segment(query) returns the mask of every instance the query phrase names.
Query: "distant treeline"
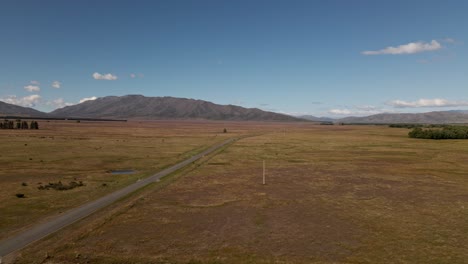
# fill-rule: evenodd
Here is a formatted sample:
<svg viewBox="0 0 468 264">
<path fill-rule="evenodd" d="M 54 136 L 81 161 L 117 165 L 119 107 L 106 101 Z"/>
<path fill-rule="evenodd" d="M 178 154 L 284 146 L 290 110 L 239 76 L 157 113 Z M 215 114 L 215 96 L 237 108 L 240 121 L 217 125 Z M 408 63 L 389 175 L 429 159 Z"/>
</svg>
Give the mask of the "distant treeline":
<svg viewBox="0 0 468 264">
<path fill-rule="evenodd" d="M 27 121 L 15 120 L 17 121 L 5 120 L 2 122 L 0 122 L 0 129 L 39 129 L 39 126 L 37 121 L 31 121 L 29 125 Z"/>
<path fill-rule="evenodd" d="M 410 129 L 411 128 L 422 127 L 425 125 L 419 124 L 390 124 L 389 127 L 396 128 L 406 128 Z"/>
<path fill-rule="evenodd" d="M 409 132 L 408 136 L 412 138 L 433 139 L 468 139 L 468 126 L 455 126 L 443 125 L 437 128 L 425 128 L 417 127 L 413 128 L 413 130 Z"/>
<path fill-rule="evenodd" d="M 13 116 L 0 116 L 0 118 L 9 119 L 30 119 L 45 120 L 49 120 L 54 121 L 54 120 L 58 121 L 62 120 L 69 121 L 100 121 L 119 122 L 127 122 L 127 120 L 125 119 L 109 119 L 89 118 L 83 118 L 63 117 L 33 117 Z"/>
<path fill-rule="evenodd" d="M 452 127 L 455 125 L 445 124 L 390 124 L 389 127 L 398 128 L 409 128 L 407 129 L 416 128 L 441 128 L 448 127 Z"/>
<path fill-rule="evenodd" d="M 323 121 L 319 124 L 322 125 L 334 125 L 334 123 L 330 121 Z"/>
</svg>

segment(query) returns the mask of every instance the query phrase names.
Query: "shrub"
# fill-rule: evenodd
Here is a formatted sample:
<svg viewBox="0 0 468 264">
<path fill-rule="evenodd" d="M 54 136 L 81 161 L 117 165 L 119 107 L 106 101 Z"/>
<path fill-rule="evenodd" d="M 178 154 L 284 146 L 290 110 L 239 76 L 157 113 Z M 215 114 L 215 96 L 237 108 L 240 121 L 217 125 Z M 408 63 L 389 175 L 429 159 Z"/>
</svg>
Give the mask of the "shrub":
<svg viewBox="0 0 468 264">
<path fill-rule="evenodd" d="M 440 128 L 434 128 L 436 129 L 431 128 L 423 129 L 419 127 L 414 128 L 413 130 L 408 133 L 408 136 L 412 138 L 433 139 L 468 139 L 468 126 L 449 126 L 445 125 Z"/>
<path fill-rule="evenodd" d="M 25 195 L 22 193 L 17 193 L 16 196 L 18 198 L 25 198 Z"/>
<path fill-rule="evenodd" d="M 41 185 L 37 188 L 40 190 L 47 190 L 52 189 L 64 191 L 62 190 L 70 190 L 75 188 L 78 187 L 84 186 L 83 182 L 82 181 L 76 182 L 77 181 L 72 181 L 67 185 L 68 184 L 64 184 L 60 181 L 59 181 L 55 183 L 50 183 L 49 181 L 48 185 Z"/>
</svg>

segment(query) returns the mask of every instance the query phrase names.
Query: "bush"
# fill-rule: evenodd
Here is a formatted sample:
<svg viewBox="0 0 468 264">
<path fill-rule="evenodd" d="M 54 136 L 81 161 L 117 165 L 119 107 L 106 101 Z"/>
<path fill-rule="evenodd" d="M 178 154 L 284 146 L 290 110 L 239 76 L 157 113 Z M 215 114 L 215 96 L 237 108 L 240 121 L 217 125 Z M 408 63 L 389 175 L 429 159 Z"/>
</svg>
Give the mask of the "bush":
<svg viewBox="0 0 468 264">
<path fill-rule="evenodd" d="M 25 198 L 25 195 L 22 193 L 17 193 L 16 196 L 18 198 Z"/>
<path fill-rule="evenodd" d="M 417 127 L 408 133 L 409 138 L 435 139 L 437 140 L 440 139 L 468 139 L 468 127 L 464 126 L 449 126 L 445 125 L 440 128 L 433 129 L 433 128 L 422 129 L 421 127 Z"/>
<path fill-rule="evenodd" d="M 62 191 L 65 190 L 70 190 L 75 188 L 78 187 L 84 186 L 84 184 L 82 181 L 76 182 L 77 181 L 72 181 L 67 185 L 68 184 L 64 184 L 60 181 L 59 181 L 55 183 L 50 183 L 47 185 L 41 185 L 37 188 L 40 190 L 46 190 L 53 189 Z"/>
</svg>

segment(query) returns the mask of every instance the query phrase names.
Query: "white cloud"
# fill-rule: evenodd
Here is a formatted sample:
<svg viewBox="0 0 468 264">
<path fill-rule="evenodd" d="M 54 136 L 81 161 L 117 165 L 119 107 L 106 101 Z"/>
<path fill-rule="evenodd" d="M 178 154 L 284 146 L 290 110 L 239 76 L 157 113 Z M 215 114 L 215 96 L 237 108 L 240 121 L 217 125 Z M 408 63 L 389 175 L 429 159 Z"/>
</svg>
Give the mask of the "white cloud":
<svg viewBox="0 0 468 264">
<path fill-rule="evenodd" d="M 367 55 L 372 55 L 391 54 L 395 55 L 396 54 L 411 54 L 428 51 L 433 51 L 438 50 L 442 48 L 442 46 L 438 41 L 434 40 L 433 39 L 430 43 L 418 42 L 414 42 L 398 46 L 399 47 L 391 47 L 391 46 L 380 50 L 374 51 L 363 51 L 362 54 Z"/>
<path fill-rule="evenodd" d="M 51 86 L 54 88 L 58 89 L 61 88 L 61 83 L 58 81 L 53 81 Z"/>
<path fill-rule="evenodd" d="M 342 108 L 332 109 L 328 110 L 325 114 L 327 114 L 337 116 L 365 116 L 383 113 L 394 112 L 393 110 L 386 109 L 370 105 L 357 105 L 359 106 L 354 106 Z"/>
<path fill-rule="evenodd" d="M 82 99 L 78 102 L 81 103 L 82 103 L 86 101 L 96 100 L 98 98 L 95 96 L 91 96 L 93 97 L 85 98 Z"/>
<path fill-rule="evenodd" d="M 40 85 L 40 82 L 35 80 L 32 80 L 31 82 L 30 80 L 30 84 L 35 85 Z"/>
<path fill-rule="evenodd" d="M 51 106 L 55 108 L 61 108 L 67 106 L 74 105 L 71 103 L 65 102 L 63 98 L 60 98 L 56 99 L 52 101 L 49 101 L 45 104 Z"/>
<path fill-rule="evenodd" d="M 278 110 L 280 111 L 274 111 L 277 113 L 284 114 L 292 116 L 298 117 L 306 115 L 316 115 L 316 114 L 311 112 L 295 111 L 284 111 Z"/>
<path fill-rule="evenodd" d="M 94 72 L 96 73 L 92 73 L 94 74 L 92 75 L 94 79 L 99 80 L 117 80 L 118 77 L 115 75 L 109 74 L 111 73 L 105 74 L 101 74 L 97 72 Z"/>
<path fill-rule="evenodd" d="M 360 106 L 356 106 L 356 110 L 357 109 L 364 112 L 378 112 L 380 111 L 379 108 L 376 107 L 371 105 L 364 105 Z"/>
<path fill-rule="evenodd" d="M 28 86 L 24 86 L 24 89 L 29 92 L 38 92 L 40 91 L 40 87 L 36 85 L 26 85 Z"/>
<path fill-rule="evenodd" d="M 442 99 L 437 98 L 433 99 L 420 99 L 416 101 L 411 101 L 395 100 L 385 103 L 388 105 L 398 108 L 408 108 L 429 107 L 451 107 L 468 106 L 468 101 L 451 101 L 446 99 Z"/>
<path fill-rule="evenodd" d="M 136 74 L 132 73 L 130 75 L 131 78 L 136 78 Z"/>
<path fill-rule="evenodd" d="M 353 112 L 348 109 L 332 109 L 327 112 L 334 115 L 351 115 L 352 113 Z"/>
<path fill-rule="evenodd" d="M 37 105 L 41 99 L 41 96 L 36 94 L 32 95 L 31 95 L 24 97 L 18 98 L 17 96 L 13 95 L 14 96 L 9 96 L 5 98 L 0 98 L 1 101 L 11 104 L 18 105 L 26 107 L 33 107 Z"/>
</svg>

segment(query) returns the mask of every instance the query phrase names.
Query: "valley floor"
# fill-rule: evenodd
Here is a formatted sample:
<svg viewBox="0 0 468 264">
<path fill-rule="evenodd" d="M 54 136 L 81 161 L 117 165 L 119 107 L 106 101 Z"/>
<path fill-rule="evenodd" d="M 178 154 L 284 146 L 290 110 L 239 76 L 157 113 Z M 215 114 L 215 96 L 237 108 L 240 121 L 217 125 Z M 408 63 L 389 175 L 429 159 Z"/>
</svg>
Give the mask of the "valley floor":
<svg viewBox="0 0 468 264">
<path fill-rule="evenodd" d="M 15 255 L 15 263 L 464 263 L 468 257 L 468 161 L 468 141 L 460 140 L 435 141 L 407 138 L 408 129 L 379 126 L 321 126 L 309 124 L 212 123 L 237 135 L 255 134 L 255 136 L 242 139 L 215 155 L 207 156 L 181 171 L 53 235 L 26 248 Z M 266 162 L 266 185 L 262 184 L 262 162 Z M 195 138 L 199 130 L 193 129 L 190 135 Z"/>
</svg>

